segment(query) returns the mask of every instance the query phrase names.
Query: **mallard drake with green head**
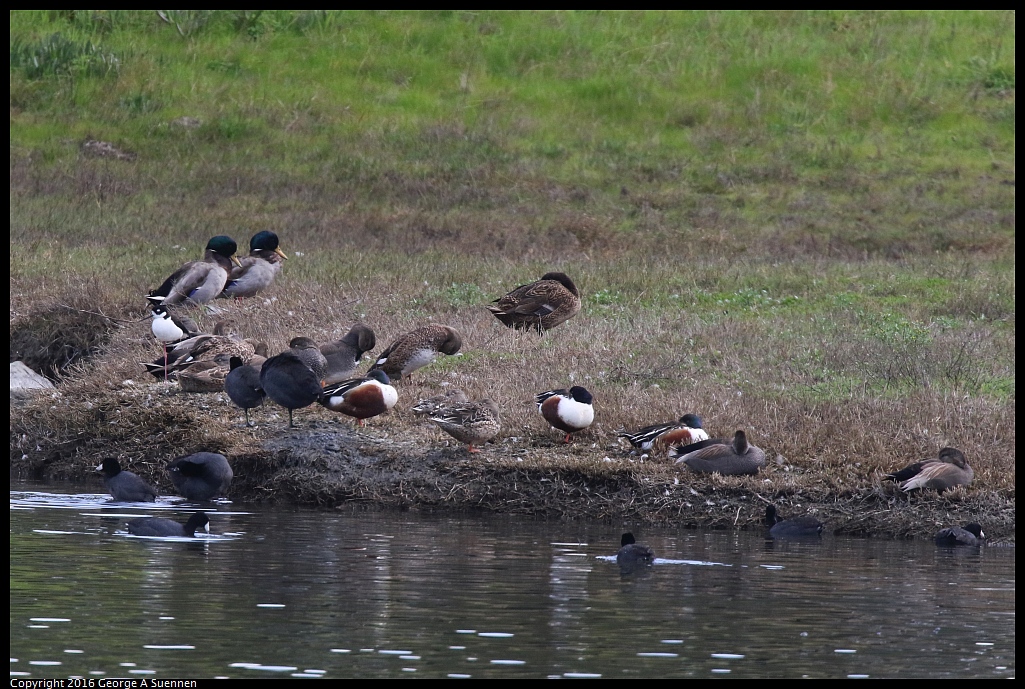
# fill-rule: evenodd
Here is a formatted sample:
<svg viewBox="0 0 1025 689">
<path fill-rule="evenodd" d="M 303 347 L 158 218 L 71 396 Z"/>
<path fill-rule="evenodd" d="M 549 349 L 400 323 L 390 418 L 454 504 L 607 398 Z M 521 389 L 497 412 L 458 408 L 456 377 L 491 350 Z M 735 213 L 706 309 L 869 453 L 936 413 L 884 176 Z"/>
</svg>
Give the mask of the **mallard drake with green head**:
<svg viewBox="0 0 1025 689">
<path fill-rule="evenodd" d="M 146 296 L 154 304 L 171 305 L 186 302 L 193 304 L 205 304 L 217 297 L 223 290 L 233 264 L 241 265 L 235 254 L 237 250 L 237 243 L 229 237 L 222 235 L 211 238 L 207 243 L 204 258 L 199 261 L 188 262 L 172 274 L 157 288 Z"/>
<path fill-rule="evenodd" d="M 238 266 L 232 269 L 222 291 L 219 296 L 223 298 L 243 298 L 253 296 L 271 286 L 281 269 L 283 260 L 287 260 L 287 255 L 280 249 L 278 236 L 274 232 L 263 231 L 254 235 L 250 241 L 250 254 L 240 260 Z"/>
</svg>

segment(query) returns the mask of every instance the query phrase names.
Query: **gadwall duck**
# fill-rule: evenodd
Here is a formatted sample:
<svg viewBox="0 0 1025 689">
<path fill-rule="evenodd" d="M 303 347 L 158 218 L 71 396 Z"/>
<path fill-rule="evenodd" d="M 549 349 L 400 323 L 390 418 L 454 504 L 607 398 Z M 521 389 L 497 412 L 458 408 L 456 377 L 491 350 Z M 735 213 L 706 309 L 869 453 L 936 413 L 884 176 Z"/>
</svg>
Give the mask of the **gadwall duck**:
<svg viewBox="0 0 1025 689">
<path fill-rule="evenodd" d="M 460 350 L 462 343 L 461 335 L 456 329 L 449 326 L 435 324 L 418 328 L 394 340 L 381 354 L 370 370 L 382 370 L 393 380 L 398 380 L 431 363 L 441 354 L 454 355 Z"/>
<path fill-rule="evenodd" d="M 973 481 L 974 473 L 961 451 L 955 448 L 945 447 L 940 450 L 938 458 L 925 460 L 913 463 L 899 471 L 887 474 L 885 478 L 898 482 L 905 492 L 917 489 L 934 489 L 941 493 L 958 485 L 968 485 Z"/>
<path fill-rule="evenodd" d="M 233 334 L 228 334 L 228 324 L 220 320 L 215 326 L 213 334 L 202 334 L 180 341 L 167 351 L 166 358 L 161 358 L 149 363 L 142 363 L 148 372 L 157 377 L 162 377 L 165 367 L 168 374 L 178 374 L 191 368 L 197 371 L 206 370 L 211 367 L 204 364 L 212 363 L 223 369 L 222 378 L 228 372 L 231 357 L 238 357 L 244 362 L 248 362 L 256 352 L 254 344 Z M 214 389 L 222 389 L 223 386 Z"/>
<path fill-rule="evenodd" d="M 327 371 L 328 364 L 325 356 L 321 353 L 320 349 L 316 343 L 312 338 L 304 337 L 295 337 L 289 343 L 289 351 L 302 361 L 315 375 L 322 385 Z"/>
</svg>

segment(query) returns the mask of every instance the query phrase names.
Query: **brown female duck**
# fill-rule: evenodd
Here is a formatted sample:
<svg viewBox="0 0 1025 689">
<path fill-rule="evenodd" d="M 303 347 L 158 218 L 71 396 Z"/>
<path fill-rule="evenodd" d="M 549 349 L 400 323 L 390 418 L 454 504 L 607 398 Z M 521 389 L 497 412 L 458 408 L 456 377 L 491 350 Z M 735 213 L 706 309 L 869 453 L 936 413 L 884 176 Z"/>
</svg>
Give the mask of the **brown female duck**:
<svg viewBox="0 0 1025 689">
<path fill-rule="evenodd" d="M 539 334 L 556 327 L 574 316 L 580 311 L 581 303 L 579 291 L 573 282 L 564 272 L 548 272 L 539 280 L 527 285 L 522 285 L 493 302 L 487 308 L 498 320 L 508 327 L 520 330 L 536 329 Z"/>
</svg>

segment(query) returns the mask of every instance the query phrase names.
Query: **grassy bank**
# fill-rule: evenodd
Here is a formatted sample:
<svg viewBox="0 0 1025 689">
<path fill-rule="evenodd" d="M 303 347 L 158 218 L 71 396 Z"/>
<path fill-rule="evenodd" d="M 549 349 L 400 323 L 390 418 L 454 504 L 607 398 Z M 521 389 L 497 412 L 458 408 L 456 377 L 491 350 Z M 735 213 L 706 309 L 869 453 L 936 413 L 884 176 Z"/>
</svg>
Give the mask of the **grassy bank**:
<svg viewBox="0 0 1025 689">
<path fill-rule="evenodd" d="M 165 458 L 201 448 L 223 450 L 262 478 L 241 480 L 246 497 L 283 497 L 326 504 L 358 494 L 315 490 L 338 465 L 303 471 L 292 449 L 271 449 L 285 426 L 262 410 L 257 431 L 238 428 L 240 416 L 218 398 L 170 395 L 143 376 L 137 363 L 157 356 L 140 296 L 220 232 L 244 242 L 259 229 L 275 229 L 291 259 L 267 300 L 221 305 L 237 330 L 280 349 L 297 334 L 333 340 L 358 319 L 376 329 L 379 345 L 429 319 L 455 326 L 464 334 L 464 356 L 441 362 L 401 389 L 399 409 L 367 431 L 406 458 L 421 456 L 444 477 L 467 470 L 458 453 L 405 410 L 447 381 L 502 407 L 503 433 L 476 470 L 502 484 L 598 481 L 611 496 L 625 485 L 644 499 L 610 502 L 605 515 L 566 493 L 534 501 L 537 511 L 581 515 L 724 524 L 733 502 L 714 515 L 685 489 L 752 499 L 744 518 L 756 514 L 754 495 L 838 510 L 834 518 L 846 530 L 930 533 L 934 521 L 974 516 L 1014 529 L 1014 14 L 990 13 L 181 13 L 77 12 L 11 14 L 11 353 L 60 380 L 62 396 L 11 413 L 14 469 L 79 478 L 98 454 L 117 453 L 157 476 Z M 758 479 L 700 479 L 630 457 L 615 446 L 614 431 L 678 417 L 696 411 L 717 435 L 743 427 L 774 461 Z M 567 271 L 584 292 L 582 314 L 544 338 L 506 331 L 482 305 L 552 268 Z M 976 472 L 975 484 L 951 497 L 927 498 L 929 524 L 914 523 L 878 476 L 948 445 L 963 449 Z M 557 448 L 530 401 L 537 391 L 576 383 L 594 391 L 598 420 L 573 449 Z M 529 510 L 530 499 L 494 502 L 452 490 L 450 505 Z M 319 408 L 298 413 L 323 432 L 331 413 Z M 22 55 L 46 56 L 52 70 L 32 71 Z M 404 503 L 386 478 L 379 497 Z M 881 515 L 859 528 L 855 509 Z M 446 504 L 424 493 L 406 504 Z"/>
</svg>

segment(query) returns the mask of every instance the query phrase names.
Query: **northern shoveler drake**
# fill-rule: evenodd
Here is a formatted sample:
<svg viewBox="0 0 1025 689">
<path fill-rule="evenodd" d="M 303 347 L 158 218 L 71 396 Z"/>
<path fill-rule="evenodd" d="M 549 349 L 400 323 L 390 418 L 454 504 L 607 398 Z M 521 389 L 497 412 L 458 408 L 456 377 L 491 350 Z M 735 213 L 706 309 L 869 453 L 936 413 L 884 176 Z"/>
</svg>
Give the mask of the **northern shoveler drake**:
<svg viewBox="0 0 1025 689">
<path fill-rule="evenodd" d="M 566 433 L 565 442 L 570 442 L 571 434 L 588 428 L 594 420 L 593 398 L 590 392 L 580 386 L 573 386 L 568 390 L 560 389 L 543 392 L 537 395 L 535 399 L 538 405 L 538 411 L 551 426 Z"/>
<path fill-rule="evenodd" d="M 769 536 L 775 539 L 792 539 L 814 537 L 820 537 L 824 525 L 815 517 L 808 515 L 785 519 L 778 515 L 776 507 L 768 504 L 764 520 L 765 525 L 769 527 Z"/>
<path fill-rule="evenodd" d="M 393 380 L 398 380 L 431 363 L 441 354 L 454 355 L 460 350 L 462 343 L 461 335 L 456 329 L 449 326 L 432 324 L 414 330 L 396 339 L 384 350 L 370 370 L 382 370 Z"/>
<path fill-rule="evenodd" d="M 250 240 L 250 252 L 248 256 L 240 260 L 238 266 L 232 269 L 222 291 L 219 296 L 223 298 L 238 298 L 251 297 L 268 288 L 273 282 L 282 267 L 281 261 L 289 257 L 280 249 L 278 236 L 274 232 L 263 231 L 254 235 Z"/>
<path fill-rule="evenodd" d="M 151 331 L 156 339 L 161 343 L 164 351 L 163 368 L 165 382 L 167 379 L 168 345 L 199 334 L 199 329 L 195 322 L 190 318 L 183 316 L 175 317 L 165 306 L 153 304 L 152 311 Z"/>
<path fill-rule="evenodd" d="M 913 463 L 899 471 L 887 474 L 886 478 L 900 483 L 903 490 L 907 492 L 916 489 L 934 489 L 941 493 L 958 485 L 970 485 L 975 475 L 961 451 L 955 448 L 945 447 L 940 450 L 938 458 L 925 460 Z"/>
<path fill-rule="evenodd" d="M 178 458 L 169 463 L 166 468 L 170 475 L 171 480 L 180 495 L 191 501 L 206 501 L 218 496 L 225 496 L 230 486 L 233 476 L 232 470 L 225 456 L 217 453 L 199 452 Z"/>
<path fill-rule="evenodd" d="M 942 547 L 965 546 L 980 546 L 986 537 L 980 525 L 976 523 L 967 524 L 962 527 L 950 527 L 942 529 L 936 534 L 935 539 L 936 545 Z"/>
<path fill-rule="evenodd" d="M 536 329 L 540 334 L 557 326 L 576 315 L 580 311 L 581 305 L 580 294 L 572 280 L 563 272 L 549 272 L 536 282 L 526 285 L 522 285 L 493 302 L 487 308 L 498 320 L 508 327 L 520 330 Z"/>
<path fill-rule="evenodd" d="M 203 260 L 186 263 L 165 280 L 161 286 L 150 292 L 146 297 L 155 304 L 170 305 L 186 302 L 193 304 L 204 304 L 216 298 L 224 289 L 232 264 L 241 265 L 235 254 L 237 250 L 237 243 L 229 237 L 221 235 L 211 238 L 207 244 Z"/>
<path fill-rule="evenodd" d="M 127 523 L 128 530 L 131 535 L 153 537 L 195 537 L 196 529 L 203 528 L 209 534 L 209 519 L 207 514 L 203 512 L 196 512 L 183 524 L 169 519 L 152 517 L 139 518 L 131 520 Z"/>
<path fill-rule="evenodd" d="M 238 406 L 244 409 L 246 426 L 251 426 L 249 415 L 249 410 L 262 405 L 266 395 L 260 383 L 260 375 L 262 363 L 260 365 L 252 364 L 247 365 L 238 357 L 231 357 L 229 364 L 230 369 L 224 381 L 224 388 L 230 399 Z"/>
<path fill-rule="evenodd" d="M 501 429 L 499 409 L 491 399 L 485 399 L 478 402 L 453 403 L 442 408 L 431 415 L 430 420 L 451 436 L 468 445 L 468 452 L 480 452 L 473 446 L 483 444 L 495 437 Z"/>
<path fill-rule="evenodd" d="M 327 385 L 340 382 L 351 378 L 356 371 L 365 353 L 374 349 L 376 345 L 376 336 L 372 329 L 361 323 L 355 323 L 345 336 L 338 340 L 323 345 L 319 348 L 327 363 L 327 369 L 324 379 Z"/>
<path fill-rule="evenodd" d="M 103 474 L 103 483 L 115 501 L 120 502 L 154 502 L 157 494 L 156 490 L 139 476 L 130 471 L 122 470 L 120 463 L 116 458 L 106 458 L 94 469 Z"/>
<path fill-rule="evenodd" d="M 421 400 L 414 405 L 411 409 L 412 413 L 417 416 L 431 416 L 450 406 L 469 402 L 469 398 L 463 390 L 456 388 L 450 388 L 444 392 L 426 399 Z"/>
<path fill-rule="evenodd" d="M 304 337 L 295 337 L 289 343 L 289 350 L 309 367 L 312 372 L 316 375 L 317 379 L 323 383 L 327 368 L 327 360 L 316 343 L 312 338 Z"/>
<path fill-rule="evenodd" d="M 616 436 L 626 438 L 634 448 L 643 451 L 650 451 L 655 445 L 664 446 L 670 446 L 677 443 L 688 445 L 709 439 L 709 435 L 703 428 L 701 419 L 695 414 L 685 414 L 676 422 L 652 425 L 643 428 L 634 433 L 619 432 Z"/>
<path fill-rule="evenodd" d="M 677 464 L 683 464 L 689 469 L 698 473 L 718 473 L 724 475 L 755 475 L 765 464 L 765 454 L 761 449 L 748 443 L 744 430 L 737 430 L 731 444 L 712 444 L 697 450 L 679 456 L 674 449 L 669 456 L 675 458 Z"/>
<path fill-rule="evenodd" d="M 363 420 L 385 413 L 397 403 L 397 393 L 394 387 L 390 385 L 389 377 L 382 370 L 370 370 L 366 377 L 347 380 L 323 388 L 319 400 L 322 405 L 331 410 L 356 418 L 360 426 L 365 425 Z"/>
<path fill-rule="evenodd" d="M 637 544 L 634 535 L 630 532 L 622 534 L 621 541 L 621 547 L 617 554 L 617 564 L 621 567 L 631 567 L 651 565 L 656 558 L 655 554 L 651 548 L 643 545 Z"/>
<path fill-rule="evenodd" d="M 290 350 L 288 350 L 266 360 L 261 368 L 260 385 L 268 397 L 276 403 L 288 409 L 289 413 L 289 428 L 296 428 L 293 418 L 293 410 L 313 405 L 321 396 L 321 383 L 312 370 Z"/>
</svg>

